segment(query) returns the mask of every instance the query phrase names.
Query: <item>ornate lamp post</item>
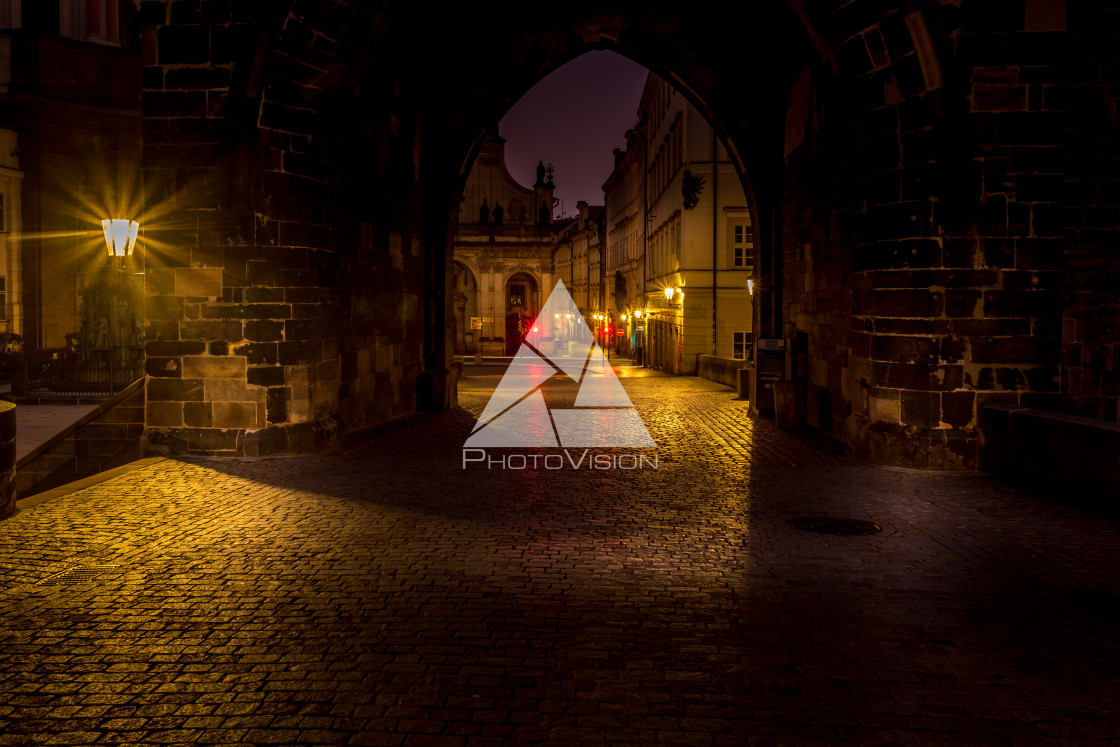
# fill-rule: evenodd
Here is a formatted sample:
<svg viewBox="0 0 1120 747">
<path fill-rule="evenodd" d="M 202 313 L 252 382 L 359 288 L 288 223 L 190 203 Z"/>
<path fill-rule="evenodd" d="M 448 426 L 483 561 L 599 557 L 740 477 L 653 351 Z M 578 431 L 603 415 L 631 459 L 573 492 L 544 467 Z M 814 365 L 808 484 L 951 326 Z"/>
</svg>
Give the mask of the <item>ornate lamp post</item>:
<svg viewBox="0 0 1120 747">
<path fill-rule="evenodd" d="M 126 366 L 132 364 L 133 350 L 142 345 L 142 312 L 129 284 L 126 269 L 128 258 L 133 254 L 141 225 L 137 221 L 116 218 L 101 220 L 106 248 L 110 257 L 115 258 L 115 266 L 112 271 L 111 293 L 99 303 L 88 305 L 89 323 L 87 355 L 97 349 L 105 350 L 109 356 L 109 360 L 101 359 L 108 365 L 110 377 L 109 385 L 110 391 L 114 391 L 113 372 L 116 366 Z"/>
</svg>

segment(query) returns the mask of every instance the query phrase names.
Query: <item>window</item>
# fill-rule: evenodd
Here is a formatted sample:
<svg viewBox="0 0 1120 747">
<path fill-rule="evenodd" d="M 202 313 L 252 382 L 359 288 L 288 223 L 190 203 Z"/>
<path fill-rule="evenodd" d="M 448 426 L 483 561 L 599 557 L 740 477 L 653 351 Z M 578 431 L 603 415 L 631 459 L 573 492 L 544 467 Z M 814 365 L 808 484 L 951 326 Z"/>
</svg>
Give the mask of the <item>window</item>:
<svg viewBox="0 0 1120 747">
<path fill-rule="evenodd" d="M 22 0 L 0 0 L 0 28 L 21 28 L 21 8 Z"/>
<path fill-rule="evenodd" d="M 525 286 L 522 284 L 510 284 L 509 301 L 509 307 L 520 307 L 524 306 Z"/>
<path fill-rule="evenodd" d="M 747 359 L 750 353 L 751 337 L 751 333 L 740 331 L 733 332 L 733 343 L 732 358 L 739 359 Z"/>
<path fill-rule="evenodd" d="M 735 268 L 749 268 L 753 266 L 753 235 L 750 224 L 742 220 L 731 224 L 730 228 L 731 240 L 731 266 Z"/>
<path fill-rule="evenodd" d="M 60 35 L 83 41 L 92 41 L 111 44 L 119 44 L 119 35 L 118 0 L 59 0 Z"/>
<path fill-rule="evenodd" d="M 7 233 L 5 196 L 4 193 L 0 193 L 0 233 Z"/>
<path fill-rule="evenodd" d="M 0 277 L 0 320 L 7 320 L 6 307 L 6 278 L 1 276 Z"/>
</svg>

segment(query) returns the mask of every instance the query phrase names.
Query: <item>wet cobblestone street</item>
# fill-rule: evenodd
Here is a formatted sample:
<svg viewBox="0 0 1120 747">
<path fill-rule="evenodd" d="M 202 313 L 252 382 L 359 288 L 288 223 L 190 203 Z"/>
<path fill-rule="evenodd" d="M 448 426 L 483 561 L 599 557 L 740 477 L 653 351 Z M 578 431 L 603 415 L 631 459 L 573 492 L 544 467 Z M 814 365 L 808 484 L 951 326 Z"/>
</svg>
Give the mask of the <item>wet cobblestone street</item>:
<svg viewBox="0 0 1120 747">
<path fill-rule="evenodd" d="M 779 431 L 717 383 L 621 369 L 623 383 L 657 444 L 658 469 L 500 469 L 462 462 L 462 447 L 498 378 L 484 375 L 460 381 L 460 410 L 406 418 L 321 456 L 257 460 L 167 459 L 24 511 L 0 525 L 0 744 L 278 744 L 437 745 L 554 743 L 733 745 L 787 743 L 1120 744 L 1120 575 L 1117 525 L 1047 497 L 979 475 L 922 473 L 857 464 L 823 436 Z M 802 515 L 873 520 L 883 531 L 872 536 L 834 536 L 798 531 L 786 522 Z M 111 566 L 85 584 L 39 583 L 76 565 Z M 573 393 L 550 383 L 549 402 L 563 401 Z"/>
</svg>

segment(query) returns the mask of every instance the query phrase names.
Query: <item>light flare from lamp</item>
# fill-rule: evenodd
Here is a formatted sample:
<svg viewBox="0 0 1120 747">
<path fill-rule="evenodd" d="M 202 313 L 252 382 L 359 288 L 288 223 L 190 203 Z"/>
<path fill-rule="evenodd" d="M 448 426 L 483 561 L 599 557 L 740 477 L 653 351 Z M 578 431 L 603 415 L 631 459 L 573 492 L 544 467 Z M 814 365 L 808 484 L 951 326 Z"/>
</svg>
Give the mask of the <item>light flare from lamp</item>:
<svg viewBox="0 0 1120 747">
<path fill-rule="evenodd" d="M 121 257 L 132 256 L 139 230 L 139 222 L 126 219 L 104 219 L 102 223 L 107 249 L 110 256 Z"/>
</svg>

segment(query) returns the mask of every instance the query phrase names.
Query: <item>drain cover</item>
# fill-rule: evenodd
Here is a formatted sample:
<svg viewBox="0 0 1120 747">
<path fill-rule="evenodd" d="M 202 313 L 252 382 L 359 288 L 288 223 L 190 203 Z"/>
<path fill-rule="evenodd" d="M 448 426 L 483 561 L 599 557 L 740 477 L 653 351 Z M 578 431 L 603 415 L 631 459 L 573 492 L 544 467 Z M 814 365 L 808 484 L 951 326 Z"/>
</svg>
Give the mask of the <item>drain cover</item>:
<svg viewBox="0 0 1120 747">
<path fill-rule="evenodd" d="M 117 569 L 118 565 L 88 565 L 84 566 L 77 566 L 48 577 L 40 581 L 35 585 L 73 585 L 92 582 L 98 575 Z"/>
<path fill-rule="evenodd" d="M 871 522 L 847 518 L 829 517 L 800 517 L 787 521 L 787 524 L 799 530 L 832 535 L 868 535 L 877 533 L 881 531 L 881 527 Z"/>
</svg>

